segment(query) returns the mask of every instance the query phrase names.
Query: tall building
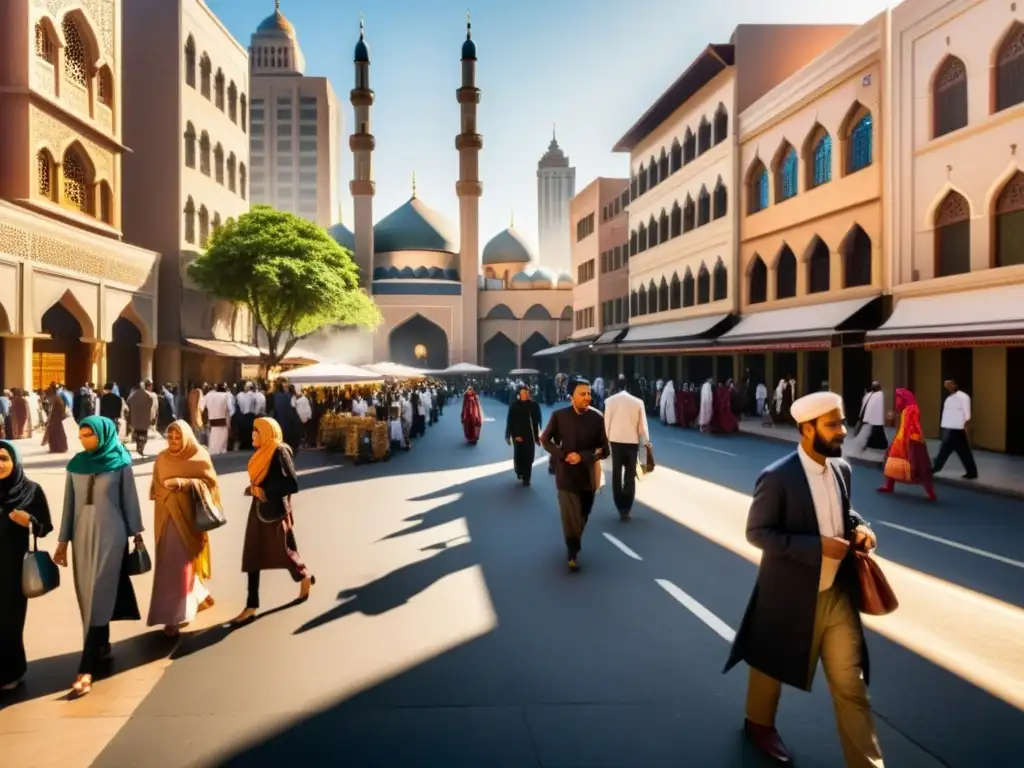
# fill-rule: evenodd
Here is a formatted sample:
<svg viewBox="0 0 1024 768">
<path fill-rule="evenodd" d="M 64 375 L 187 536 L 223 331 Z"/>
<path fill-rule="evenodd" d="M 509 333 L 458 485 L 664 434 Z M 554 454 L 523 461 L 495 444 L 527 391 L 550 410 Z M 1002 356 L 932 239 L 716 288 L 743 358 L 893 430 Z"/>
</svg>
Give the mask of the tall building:
<svg viewBox="0 0 1024 768">
<path fill-rule="evenodd" d="M 152 372 L 153 348 L 158 331 L 156 294 L 159 254 L 122 242 L 122 155 L 126 152 L 122 118 L 122 6 L 120 0 L 29 2 L 5 2 L 0 30 L 0 232 L 0 381 L 4 387 L 43 388 L 55 382 L 77 388 L 89 381 L 100 384 L 111 378 L 124 388 Z"/>
<path fill-rule="evenodd" d="M 155 4 L 145 0 L 124 0 L 124 30 L 122 48 L 125 61 L 124 92 L 125 143 L 133 150 L 125 159 L 125 238 L 160 253 L 159 324 L 155 372 L 158 380 L 178 383 L 231 380 L 237 377 L 239 361 L 247 353 L 232 342 L 251 343 L 253 329 L 248 309 L 204 294 L 188 278 L 187 269 L 222 223 L 249 210 L 247 196 L 249 153 L 247 128 L 248 70 L 247 53 L 202 0 L 171 0 Z"/>
<path fill-rule="evenodd" d="M 551 141 L 547 150 L 538 163 L 538 208 L 539 250 L 540 262 L 544 267 L 558 272 L 569 271 L 571 262 L 570 203 L 575 194 L 575 169 L 560 147 L 553 128 Z"/>
<path fill-rule="evenodd" d="M 294 28 L 280 11 L 280 1 L 276 0 L 274 12 L 263 21 L 252 36 L 249 51 L 251 99 L 251 152 L 252 164 L 251 195 L 253 203 L 265 203 L 279 210 L 291 212 L 325 227 L 333 223 L 339 209 L 338 173 L 338 143 L 342 128 L 337 99 L 327 78 L 305 75 L 305 62 Z"/>
</svg>

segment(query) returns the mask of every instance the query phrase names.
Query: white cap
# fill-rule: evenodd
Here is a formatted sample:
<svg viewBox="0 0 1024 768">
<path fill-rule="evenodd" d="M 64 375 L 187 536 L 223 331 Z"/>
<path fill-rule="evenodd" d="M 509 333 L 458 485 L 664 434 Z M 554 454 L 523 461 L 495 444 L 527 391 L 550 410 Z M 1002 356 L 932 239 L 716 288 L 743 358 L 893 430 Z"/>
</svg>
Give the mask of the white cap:
<svg viewBox="0 0 1024 768">
<path fill-rule="evenodd" d="M 836 409 L 843 410 L 843 400 L 841 396 L 833 392 L 823 391 L 806 395 L 794 401 L 791 406 L 790 411 L 793 418 L 797 424 L 812 422 L 818 418 Z"/>
</svg>

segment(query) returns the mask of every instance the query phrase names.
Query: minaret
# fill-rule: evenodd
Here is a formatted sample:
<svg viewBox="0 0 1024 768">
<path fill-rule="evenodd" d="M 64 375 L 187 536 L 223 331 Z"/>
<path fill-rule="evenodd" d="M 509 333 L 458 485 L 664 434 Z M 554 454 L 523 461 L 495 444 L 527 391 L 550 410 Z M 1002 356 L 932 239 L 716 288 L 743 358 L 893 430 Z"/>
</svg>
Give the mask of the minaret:
<svg viewBox="0 0 1024 768">
<path fill-rule="evenodd" d="M 354 131 L 350 138 L 349 144 L 354 160 L 353 176 L 350 185 L 354 209 L 353 226 L 356 262 L 360 270 L 360 285 L 368 290 L 371 286 L 374 266 L 373 205 L 375 190 L 372 167 L 372 154 L 375 147 L 375 140 L 371 130 L 371 107 L 374 101 L 374 93 L 370 87 L 370 61 L 368 47 L 365 42 L 363 22 L 360 18 L 360 33 L 354 54 L 355 83 L 349 97 L 354 109 Z"/>
<path fill-rule="evenodd" d="M 456 186 L 460 213 L 460 273 L 462 285 L 462 319 L 461 362 L 477 363 L 478 355 L 478 325 L 479 241 L 479 199 L 482 194 L 482 184 L 479 178 L 479 155 L 483 142 L 477 126 L 477 112 L 481 91 L 476 86 L 476 45 L 472 38 L 470 14 L 467 10 L 466 37 L 462 47 L 462 84 L 456 93 L 461 112 L 461 132 L 456 136 L 455 145 L 459 155 L 459 179 Z"/>
</svg>

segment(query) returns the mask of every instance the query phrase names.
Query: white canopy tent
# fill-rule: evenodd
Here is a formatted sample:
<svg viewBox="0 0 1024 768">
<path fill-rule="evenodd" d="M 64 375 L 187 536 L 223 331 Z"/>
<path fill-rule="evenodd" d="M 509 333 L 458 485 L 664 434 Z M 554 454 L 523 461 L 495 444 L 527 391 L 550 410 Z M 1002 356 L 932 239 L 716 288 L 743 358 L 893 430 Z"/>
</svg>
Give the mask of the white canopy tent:
<svg viewBox="0 0 1024 768">
<path fill-rule="evenodd" d="M 382 381 L 384 377 L 378 373 L 362 368 L 340 363 L 318 363 L 287 371 L 283 376 L 292 384 L 305 385 L 325 385 L 363 383 L 369 383 Z"/>
<path fill-rule="evenodd" d="M 524 376 L 539 375 L 541 371 L 534 369 L 524 368 L 522 369 L 515 369 L 510 371 L 509 374 L 511 376 Z"/>
<path fill-rule="evenodd" d="M 384 378 L 403 379 L 409 379 L 424 378 L 432 374 L 432 372 L 414 367 L 388 362 L 367 364 L 364 368 L 375 373 Z"/>
<path fill-rule="evenodd" d="M 466 376 L 479 375 L 489 373 L 491 369 L 489 368 L 468 363 L 457 363 L 434 375 L 442 376 L 446 375 L 457 376 Z"/>
</svg>

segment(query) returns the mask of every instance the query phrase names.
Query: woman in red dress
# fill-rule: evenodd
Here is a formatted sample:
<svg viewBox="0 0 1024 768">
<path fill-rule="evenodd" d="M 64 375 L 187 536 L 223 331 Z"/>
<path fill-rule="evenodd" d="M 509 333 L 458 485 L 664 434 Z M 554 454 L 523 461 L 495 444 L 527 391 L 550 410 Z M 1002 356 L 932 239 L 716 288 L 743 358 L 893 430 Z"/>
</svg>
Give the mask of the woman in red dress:
<svg viewBox="0 0 1024 768">
<path fill-rule="evenodd" d="M 469 445 L 476 445 L 479 439 L 483 420 L 482 410 L 477 395 L 471 385 L 466 391 L 464 396 L 461 419 L 463 426 L 465 438 Z"/>
<path fill-rule="evenodd" d="M 893 493 L 897 481 L 912 484 L 919 484 L 924 488 L 930 501 L 936 501 L 930 458 L 920 423 L 920 409 L 912 392 L 906 389 L 898 388 L 895 393 L 895 409 L 900 417 L 898 433 L 889 447 L 883 463 L 885 479 L 878 491 L 884 493 Z"/>
</svg>

